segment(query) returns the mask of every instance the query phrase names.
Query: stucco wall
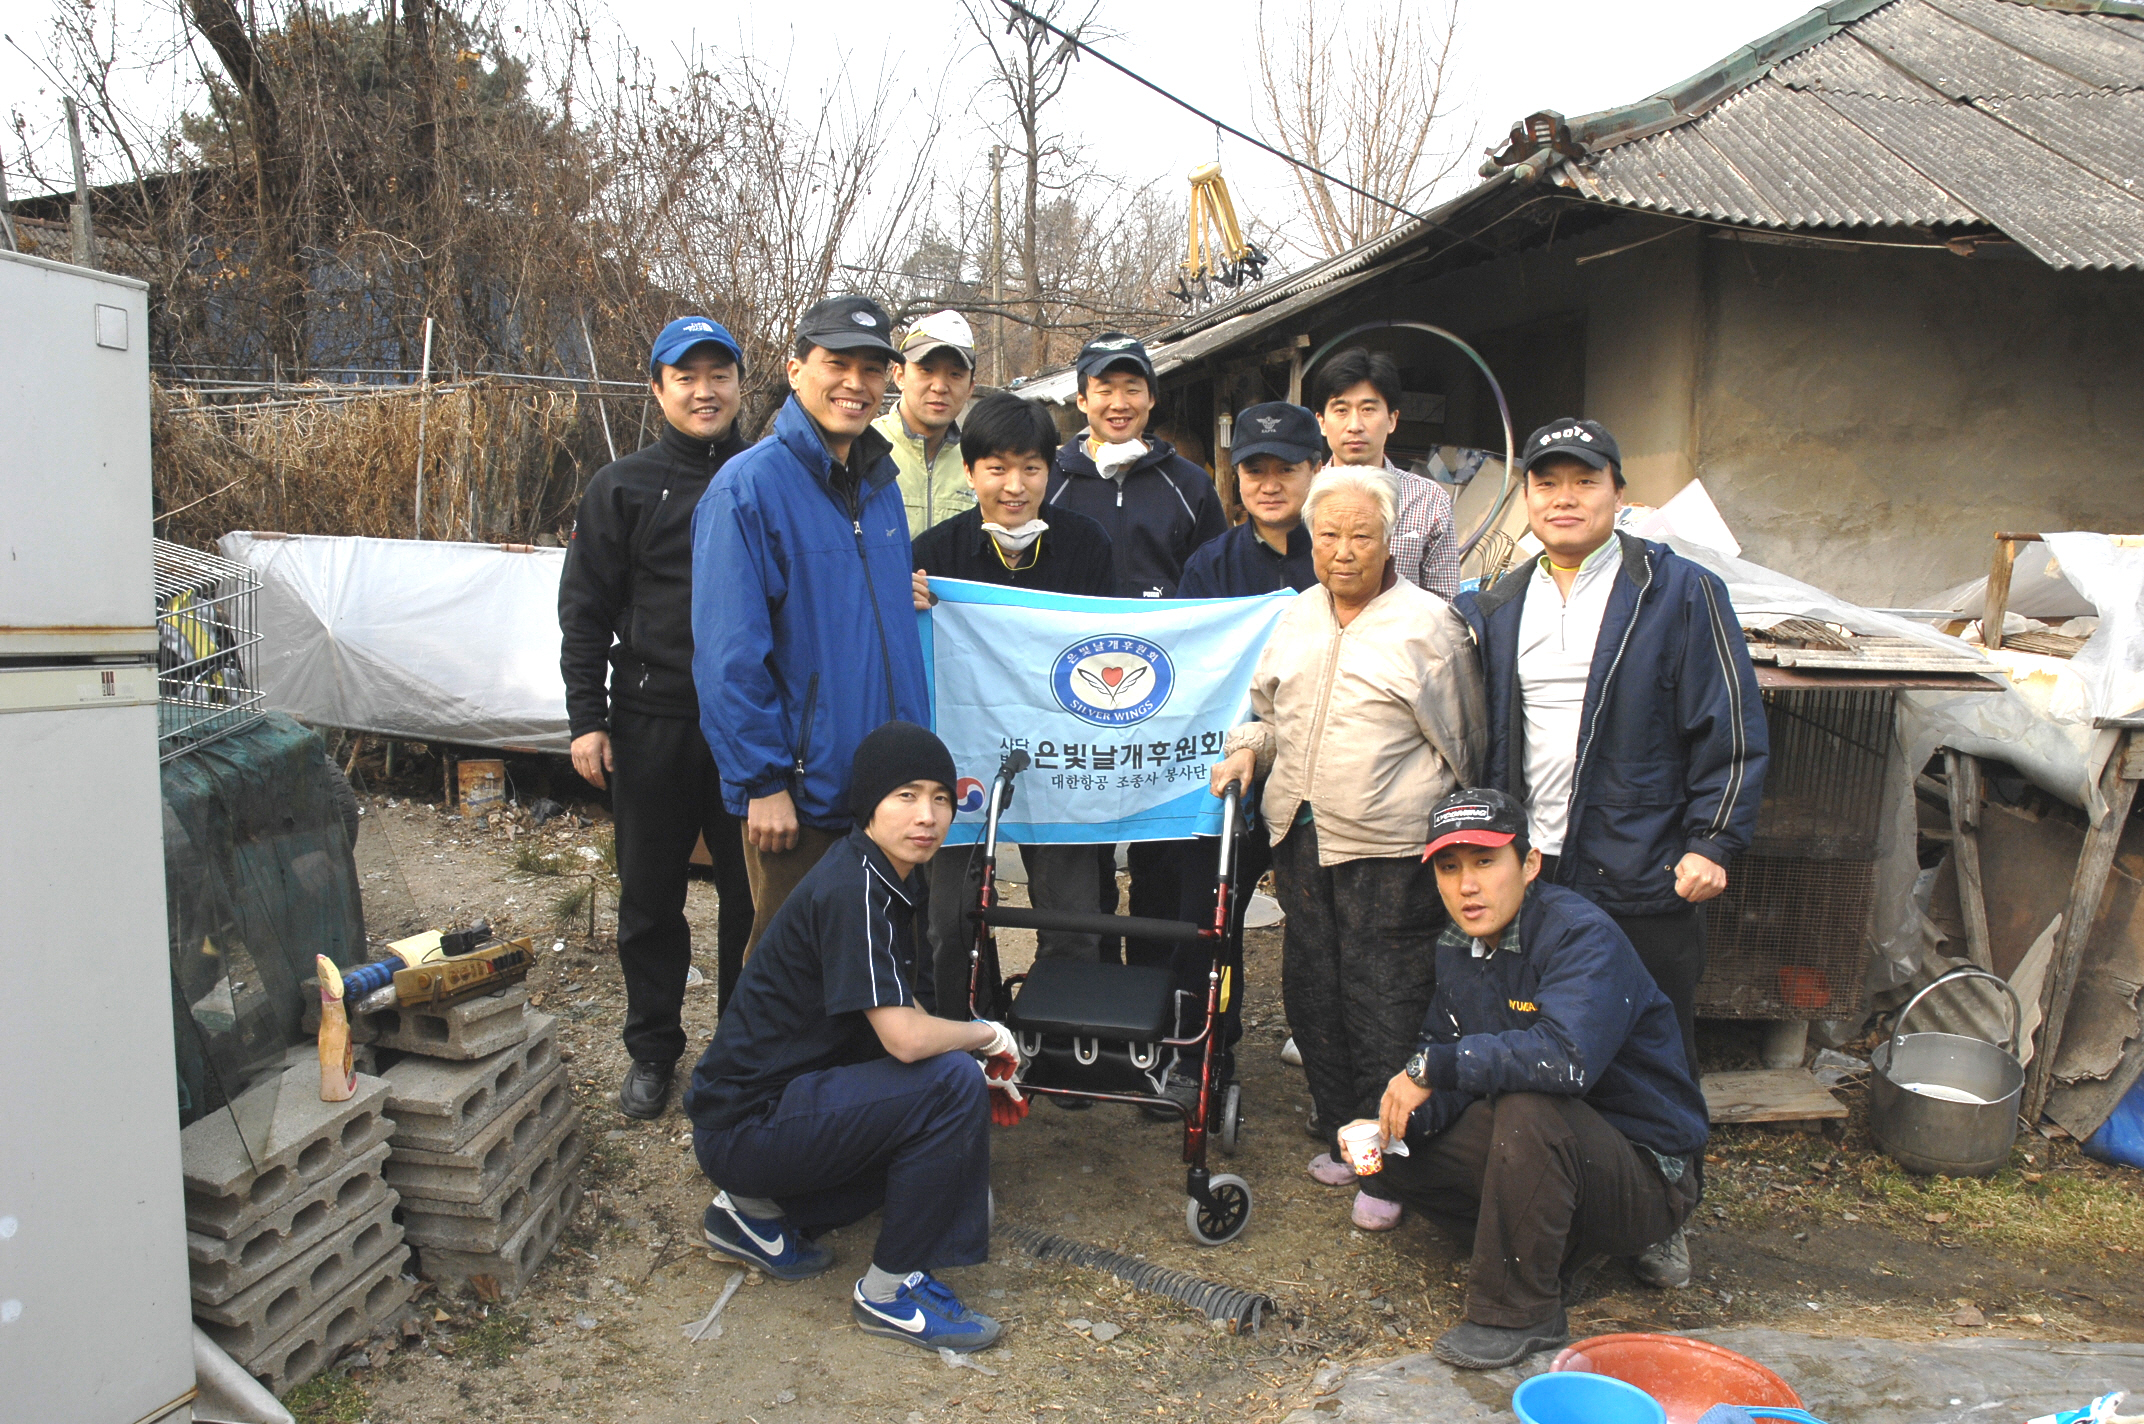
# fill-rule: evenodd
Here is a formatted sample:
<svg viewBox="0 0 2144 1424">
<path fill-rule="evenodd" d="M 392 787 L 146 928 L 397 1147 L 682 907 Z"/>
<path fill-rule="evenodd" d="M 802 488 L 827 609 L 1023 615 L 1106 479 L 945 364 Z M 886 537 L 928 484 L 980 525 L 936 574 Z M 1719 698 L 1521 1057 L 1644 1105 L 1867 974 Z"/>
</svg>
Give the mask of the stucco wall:
<svg viewBox="0 0 2144 1424">
<path fill-rule="evenodd" d="M 1864 604 L 1904 604 L 1987 571 L 1995 530 L 2083 529 L 2144 533 L 2144 273 L 2060 273 L 2028 260 L 1853 249 L 1835 252 L 1709 239 L 1699 242 L 1702 304 L 1694 420 L 1696 467 L 1751 557 Z"/>
</svg>

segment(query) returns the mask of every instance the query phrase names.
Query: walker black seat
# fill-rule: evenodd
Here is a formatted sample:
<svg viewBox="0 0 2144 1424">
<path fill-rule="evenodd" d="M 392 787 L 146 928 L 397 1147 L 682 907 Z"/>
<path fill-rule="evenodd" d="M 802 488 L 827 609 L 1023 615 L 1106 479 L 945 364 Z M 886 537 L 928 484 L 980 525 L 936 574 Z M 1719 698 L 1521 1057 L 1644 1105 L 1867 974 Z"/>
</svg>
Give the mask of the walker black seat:
<svg viewBox="0 0 2144 1424">
<path fill-rule="evenodd" d="M 1010 1027 L 1027 1032 L 1152 1043 L 1170 1036 L 1174 1025 L 1174 979 L 1167 967 L 1129 966 L 1051 959 L 1035 961 L 1006 1016 Z"/>
</svg>

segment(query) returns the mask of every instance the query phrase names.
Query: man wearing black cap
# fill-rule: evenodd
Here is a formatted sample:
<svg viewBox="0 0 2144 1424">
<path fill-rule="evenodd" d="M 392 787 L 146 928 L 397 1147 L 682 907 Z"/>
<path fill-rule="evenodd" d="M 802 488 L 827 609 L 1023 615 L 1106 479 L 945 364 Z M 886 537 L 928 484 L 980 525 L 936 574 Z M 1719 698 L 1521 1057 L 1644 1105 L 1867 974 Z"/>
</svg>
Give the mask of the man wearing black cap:
<svg viewBox="0 0 2144 1424">
<path fill-rule="evenodd" d="M 1387 1189 L 1472 1247 L 1464 1321 L 1434 1343 L 1434 1354 L 1461 1368 L 1500 1368 L 1568 1341 L 1563 1295 L 1600 1256 L 1634 1253 L 1678 1231 L 1697 1201 L 1696 1161 L 1708 1136 L 1706 1104 L 1687 1068 L 1674 1011 L 1609 915 L 1572 891 L 1540 881 L 1542 855 L 1528 843 L 1527 812 L 1507 793 L 1482 787 L 1454 790 L 1433 809 L 1426 852 L 1451 921 L 1436 945 L 1436 990 L 1415 1051 L 1386 1087 L 1379 1120 L 1388 1141 L 1404 1140 L 1406 1152 L 1386 1151 L 1381 1171 Z"/>
<path fill-rule="evenodd" d="M 1076 356 L 1077 404 L 1089 423 L 1058 450 L 1045 509 L 1062 507 L 1099 522 L 1111 540 L 1117 597 L 1170 598 L 1192 553 L 1227 530 L 1227 520 L 1211 477 L 1163 440 L 1146 435 L 1158 393 L 1154 368 L 1143 343 L 1124 332 L 1107 332 L 1089 341 Z M 1171 918 L 1180 894 L 1180 842 L 1133 843 L 1126 855 L 1132 881 L 1130 911 L 1137 916 Z M 1115 909 L 1114 849 L 1104 847 L 1098 867 L 1104 909 Z M 1170 946 L 1137 940 L 1126 947 L 1135 963 L 1168 962 Z"/>
<path fill-rule="evenodd" d="M 745 445 L 735 428 L 742 360 L 740 346 L 726 328 L 706 317 L 688 315 L 666 325 L 650 351 L 651 389 L 665 419 L 655 442 L 600 469 L 585 491 L 559 585 L 561 656 L 575 769 L 591 784 L 611 791 L 620 890 L 618 952 L 628 998 L 623 1038 L 632 1062 L 619 1095 L 620 1110 L 636 1119 L 660 1117 L 685 1039 L 680 1016 L 692 954 L 685 912 L 688 864 L 697 838 L 704 838 L 713 862 L 718 896 L 716 979 L 721 1009 L 728 1009 L 754 915 L 738 823 L 723 805 L 722 779 L 699 726 L 699 704 L 692 678 L 691 512 L 714 474 Z"/>
<path fill-rule="evenodd" d="M 889 361 L 897 356 L 888 314 L 868 297 L 823 299 L 803 314 L 787 372 L 792 393 L 775 417 L 771 434 L 732 461 L 701 498 L 693 520 L 693 666 L 705 735 L 724 771 L 725 805 L 742 819 L 755 915 L 747 957 L 796 883 L 846 832 L 850 759 L 868 731 L 891 719 L 928 722 L 927 674 L 911 602 L 911 556 L 906 513 L 887 439 L 871 426 L 886 393 Z"/>
<path fill-rule="evenodd" d="M 1457 600 L 1482 656 L 1492 733 L 1488 780 L 1524 799 L 1546 880 L 1579 892 L 1612 915 L 1675 1010 L 1691 1072 L 1697 1072 L 1693 997 L 1705 956 L 1703 903 L 1726 889 L 1728 861 L 1752 840 L 1768 755 L 1767 726 L 1753 669 L 1724 586 L 1717 577 L 1665 547 L 1615 530 L 1623 480 L 1617 443 L 1598 423 L 1566 416 L 1534 431 L 1525 445 L 1524 492 L 1530 527 L 1545 552 L 1489 588 Z M 1680 1232 L 1639 1257 L 1639 1279 L 1671 1289 L 1689 1281 L 1688 1251 Z"/>
<path fill-rule="evenodd" d="M 852 1317 L 862 1329 L 929 1349 L 978 1350 L 997 1340 L 998 1322 L 969 1311 L 930 1271 L 985 1261 L 990 1227 L 990 1125 L 1024 1116 L 1025 1101 L 995 1085 L 1017 1071 L 1017 1045 L 1003 1024 L 933 1016 L 923 868 L 937 852 L 953 819 L 954 764 L 942 741 L 921 726 L 894 720 L 860 740 L 847 781 L 851 828 L 803 879 L 775 917 L 739 981 L 739 1005 L 698 1062 L 686 1098 L 697 1160 L 718 1191 L 702 1222 L 709 1247 L 783 1280 L 802 1280 L 830 1269 L 834 1252 L 811 1238 L 884 1210 L 870 1265 L 851 1293 Z"/>
</svg>

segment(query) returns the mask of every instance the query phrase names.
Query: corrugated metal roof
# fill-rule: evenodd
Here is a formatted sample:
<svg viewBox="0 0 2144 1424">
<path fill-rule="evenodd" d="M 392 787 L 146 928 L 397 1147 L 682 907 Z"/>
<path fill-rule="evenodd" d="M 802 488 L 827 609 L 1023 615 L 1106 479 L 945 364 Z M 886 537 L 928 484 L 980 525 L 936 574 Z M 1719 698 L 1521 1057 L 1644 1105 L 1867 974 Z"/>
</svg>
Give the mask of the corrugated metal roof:
<svg viewBox="0 0 2144 1424">
<path fill-rule="evenodd" d="M 1598 148 L 1583 159 L 1580 187 L 1603 201 L 1648 210 L 1772 228 L 1989 224 L 2055 267 L 2144 268 L 2144 42 L 2144 20 L 2124 14 L 2072 14 L 2009 0 L 1896 0 L 1851 18 L 1836 5 L 1790 27 L 1821 37 L 1749 76 L 1741 89 L 1675 124 Z M 1614 113 L 1572 121 L 1573 134 L 1617 132 Z"/>
</svg>

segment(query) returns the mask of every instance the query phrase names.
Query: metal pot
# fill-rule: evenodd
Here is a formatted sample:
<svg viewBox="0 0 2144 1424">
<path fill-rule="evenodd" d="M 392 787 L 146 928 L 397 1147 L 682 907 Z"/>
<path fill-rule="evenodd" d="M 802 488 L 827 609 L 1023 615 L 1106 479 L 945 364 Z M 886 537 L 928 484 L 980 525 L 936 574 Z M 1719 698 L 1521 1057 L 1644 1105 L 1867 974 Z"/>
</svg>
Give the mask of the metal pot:
<svg viewBox="0 0 2144 1424">
<path fill-rule="evenodd" d="M 2001 977 L 1976 968 L 1959 968 L 1939 977 L 1910 1000 L 1896 1022 L 1893 1035 L 1872 1052 L 1871 1126 L 1878 1143 L 1908 1171 L 1951 1176 L 1985 1176 L 2006 1164 L 2015 1138 L 2024 1071 L 2014 1051 L 2023 1014 L 2014 993 Z M 2012 1011 L 2005 1046 L 1977 1038 L 1940 1032 L 1902 1033 L 1906 1020 L 1918 1003 L 1938 987 L 1967 978 L 1990 979 L 2001 987 Z M 1955 1101 L 1908 1085 L 1925 1085 L 1970 1095 L 1972 1101 Z"/>
</svg>

